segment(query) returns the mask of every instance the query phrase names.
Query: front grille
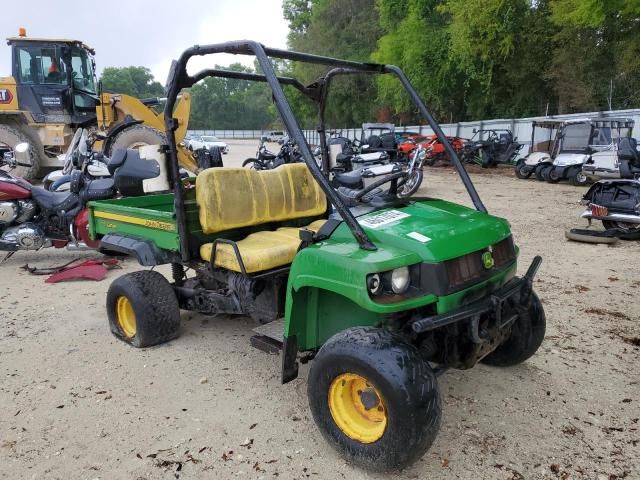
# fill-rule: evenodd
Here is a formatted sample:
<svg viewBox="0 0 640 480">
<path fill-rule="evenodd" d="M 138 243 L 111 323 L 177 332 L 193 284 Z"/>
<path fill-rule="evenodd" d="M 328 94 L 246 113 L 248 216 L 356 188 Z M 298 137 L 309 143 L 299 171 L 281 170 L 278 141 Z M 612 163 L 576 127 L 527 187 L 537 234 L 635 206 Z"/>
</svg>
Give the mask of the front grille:
<svg viewBox="0 0 640 480">
<path fill-rule="evenodd" d="M 452 291 L 456 290 L 465 285 L 478 282 L 484 277 L 489 276 L 494 269 L 499 269 L 513 262 L 516 257 L 512 236 L 509 236 L 491 247 L 494 265 L 489 269 L 485 268 L 483 261 L 483 254 L 488 250 L 484 249 L 444 262 L 447 273 L 449 288 Z"/>
<path fill-rule="evenodd" d="M 493 251 L 492 252 L 494 260 L 495 266 L 500 267 L 504 266 L 514 261 L 516 257 L 515 247 L 514 245 L 512 236 L 511 235 L 499 242 L 492 247 Z"/>
<path fill-rule="evenodd" d="M 445 263 L 449 281 L 449 288 L 454 289 L 472 281 L 473 280 L 480 277 L 484 271 L 482 260 L 483 251 L 478 251 L 467 255 L 450 260 Z"/>
</svg>

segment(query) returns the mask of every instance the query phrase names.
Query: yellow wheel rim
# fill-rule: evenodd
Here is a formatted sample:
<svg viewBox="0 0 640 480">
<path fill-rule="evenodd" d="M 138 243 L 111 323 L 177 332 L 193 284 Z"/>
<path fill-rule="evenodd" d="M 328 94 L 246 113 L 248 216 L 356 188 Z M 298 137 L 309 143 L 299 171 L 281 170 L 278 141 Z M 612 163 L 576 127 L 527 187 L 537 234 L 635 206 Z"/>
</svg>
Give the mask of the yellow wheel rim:
<svg viewBox="0 0 640 480">
<path fill-rule="evenodd" d="M 351 373 L 344 373 L 335 378 L 329 387 L 328 400 L 330 411 L 334 421 L 341 431 L 350 438 L 365 444 L 373 443 L 381 439 L 387 427 L 387 411 L 383 398 L 375 387 L 362 376 Z"/>
<path fill-rule="evenodd" d="M 116 316 L 117 322 L 122 332 L 127 338 L 131 338 L 135 336 L 137 330 L 135 313 L 132 305 L 129 299 L 124 296 L 119 296 L 116 301 Z"/>
</svg>

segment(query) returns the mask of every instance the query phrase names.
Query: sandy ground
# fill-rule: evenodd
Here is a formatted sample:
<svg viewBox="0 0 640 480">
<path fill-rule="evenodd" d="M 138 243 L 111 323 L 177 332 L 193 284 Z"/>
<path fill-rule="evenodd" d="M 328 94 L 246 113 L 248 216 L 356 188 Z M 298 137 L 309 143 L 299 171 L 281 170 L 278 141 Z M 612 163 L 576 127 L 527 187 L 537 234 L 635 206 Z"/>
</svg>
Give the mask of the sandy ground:
<svg viewBox="0 0 640 480">
<path fill-rule="evenodd" d="M 184 312 L 181 337 L 167 345 L 138 351 L 113 338 L 108 329 L 104 303 L 109 282 L 123 272 L 139 269 L 135 261 L 127 260 L 122 271 L 111 271 L 106 281 L 50 285 L 20 269 L 22 265 L 50 266 L 62 264 L 80 255 L 65 251 L 19 252 L 0 268 L 0 479 L 172 479 L 176 478 L 393 479 L 506 479 L 579 478 L 605 480 L 640 478 L 640 373 L 640 302 L 636 299 L 640 281 L 637 269 L 640 243 L 623 241 L 612 247 L 571 243 L 564 239 L 564 230 L 581 224 L 579 200 L 583 190 L 566 185 L 551 185 L 500 175 L 472 175 L 490 211 L 510 220 L 521 251 L 520 273 L 537 253 L 545 259 L 535 286 L 547 309 L 548 335 L 538 354 L 523 365 L 505 370 L 480 366 L 469 371 L 450 371 L 439 379 L 444 408 L 442 429 L 433 447 L 416 465 L 401 473 L 384 477 L 350 467 L 325 443 L 311 418 L 306 397 L 307 368 L 303 366 L 299 379 L 283 387 L 279 381 L 280 359 L 249 347 L 252 322 L 247 318 L 207 317 Z M 423 192 L 459 201 L 467 198 L 453 173 L 442 169 L 427 169 Z M 254 153 L 258 142 L 231 142 L 231 152 L 224 161 L 231 166 Z"/>
</svg>

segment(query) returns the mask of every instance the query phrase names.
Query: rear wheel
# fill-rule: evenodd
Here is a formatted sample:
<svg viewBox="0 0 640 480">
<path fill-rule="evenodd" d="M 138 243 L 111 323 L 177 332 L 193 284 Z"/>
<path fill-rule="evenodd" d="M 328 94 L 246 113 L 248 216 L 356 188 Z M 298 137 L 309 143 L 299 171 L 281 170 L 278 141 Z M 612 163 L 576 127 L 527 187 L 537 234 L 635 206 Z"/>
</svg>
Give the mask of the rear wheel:
<svg viewBox="0 0 640 480">
<path fill-rule="evenodd" d="M 550 183 L 557 183 L 561 180 L 562 176 L 561 178 L 559 171 L 556 168 L 552 166 L 546 173 L 547 174 L 543 173 L 543 177 L 544 176 L 546 181 Z"/>
<path fill-rule="evenodd" d="M 441 408 L 436 378 L 429 364 L 422 359 L 417 349 L 407 343 L 400 337 L 385 330 L 373 328 L 352 328 L 336 334 L 323 345 L 313 361 L 308 380 L 308 396 L 313 417 L 321 432 L 328 442 L 350 461 L 359 466 L 379 471 L 386 471 L 404 468 L 420 458 L 433 443 L 440 426 Z"/>
<path fill-rule="evenodd" d="M 589 182 L 587 175 L 583 173 L 582 168 L 574 170 L 570 175 L 569 180 L 572 186 L 586 186 Z"/>
<path fill-rule="evenodd" d="M 129 273 L 116 279 L 109 288 L 107 295 L 107 311 L 111 331 L 118 338 L 138 348 L 142 348 L 164 343 L 177 337 L 179 332 L 180 320 L 180 313 L 177 299 L 173 289 L 166 278 L 158 272 L 146 270 Z"/>
<path fill-rule="evenodd" d="M 542 163 L 540 164 L 539 164 L 535 167 L 534 172 L 536 179 L 540 181 L 544 181 L 545 179 L 545 172 L 552 167 L 551 166 L 551 165 L 547 163 Z"/>
<path fill-rule="evenodd" d="M 640 240 L 640 224 L 624 222 L 606 220 L 602 220 L 603 226 L 607 229 L 613 229 L 618 232 L 617 236 L 624 240 Z"/>
<path fill-rule="evenodd" d="M 22 162 L 30 164 L 30 167 L 18 166 L 10 171 L 15 175 L 30 181 L 38 177 L 40 167 L 40 156 L 39 152 L 42 148 L 41 145 L 37 144 L 29 134 L 19 125 L 14 126 L 4 125 L 0 125 L 0 155 L 7 153 L 14 152 L 15 147 L 21 143 L 28 143 L 30 147 L 26 155 L 28 158 L 23 159 Z M 1 167 L 2 170 L 9 171 L 8 167 Z"/>
<path fill-rule="evenodd" d="M 531 292 L 529 302 L 525 305 L 517 304 L 518 317 L 511 327 L 511 331 L 508 338 L 492 352 L 483 359 L 482 362 L 490 365 L 503 367 L 516 365 L 525 361 L 529 358 L 534 355 L 542 343 L 545 335 L 546 327 L 546 319 L 543 307 L 538 297 L 535 292 Z"/>
<path fill-rule="evenodd" d="M 525 164 L 525 160 L 526 159 L 522 158 L 517 161 L 517 162 L 514 169 L 516 174 L 517 178 L 522 179 L 527 179 L 533 174 L 532 170 Z"/>
</svg>

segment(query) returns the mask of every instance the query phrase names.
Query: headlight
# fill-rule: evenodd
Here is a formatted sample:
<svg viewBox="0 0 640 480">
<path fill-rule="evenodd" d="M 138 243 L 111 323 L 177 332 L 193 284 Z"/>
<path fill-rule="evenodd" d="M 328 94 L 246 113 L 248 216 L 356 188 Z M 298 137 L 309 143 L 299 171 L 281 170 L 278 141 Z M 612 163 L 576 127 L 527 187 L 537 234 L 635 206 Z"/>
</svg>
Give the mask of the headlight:
<svg viewBox="0 0 640 480">
<path fill-rule="evenodd" d="M 367 279 L 367 285 L 369 292 L 373 295 L 379 295 L 382 291 L 382 282 L 379 274 L 375 273 L 376 274 L 369 275 Z"/>
<path fill-rule="evenodd" d="M 393 292 L 397 294 L 401 294 L 405 292 L 409 288 L 410 282 L 410 275 L 409 268 L 405 266 L 392 270 L 390 278 L 390 285 Z"/>
</svg>

